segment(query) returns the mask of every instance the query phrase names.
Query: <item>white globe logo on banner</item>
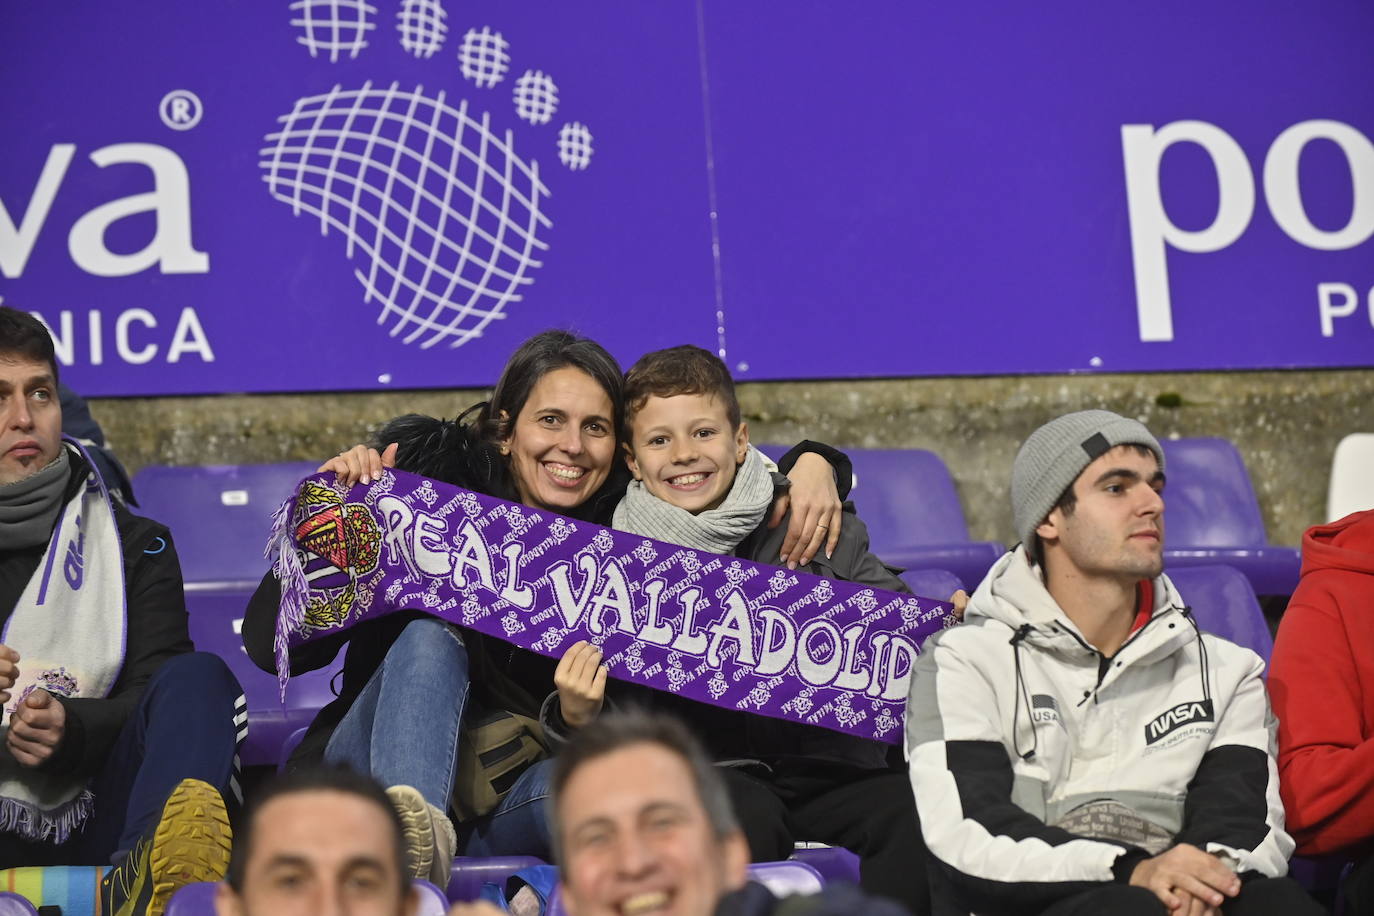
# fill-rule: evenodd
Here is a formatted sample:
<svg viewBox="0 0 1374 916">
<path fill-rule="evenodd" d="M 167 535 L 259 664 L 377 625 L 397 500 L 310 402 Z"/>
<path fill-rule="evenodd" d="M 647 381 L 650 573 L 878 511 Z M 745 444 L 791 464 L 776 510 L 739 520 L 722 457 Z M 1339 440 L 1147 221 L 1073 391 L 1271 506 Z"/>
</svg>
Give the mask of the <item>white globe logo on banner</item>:
<svg viewBox="0 0 1374 916">
<path fill-rule="evenodd" d="M 553 223 L 545 211 L 551 195 L 536 160 L 518 155 L 514 133 L 494 127 L 489 113 L 471 111 L 465 99 L 450 105 L 445 92 L 403 89 L 397 82 L 383 89 L 368 82 L 356 90 L 337 85 L 326 94 L 300 98 L 266 138 L 259 165 L 270 194 L 299 214 L 318 216 L 321 234 L 341 233 L 366 301 L 382 305 L 376 321 L 404 343 L 427 349 L 445 341 L 453 348 L 481 335 L 532 282 L 549 246 L 545 238 Z M 299 39 L 314 56 L 356 56 L 365 46 L 375 6 L 350 0 L 299 0 L 291 5 Z M 509 44 L 486 26 L 466 31 L 457 55 L 463 76 L 481 89 L 502 83 L 510 65 Z M 430 58 L 441 49 L 449 29 L 439 0 L 404 0 L 396 17 L 401 48 L 418 58 Z M 549 123 L 558 105 L 558 87 L 543 71 L 529 70 L 516 82 L 513 99 L 516 116 L 534 125 Z M 552 146 L 569 171 L 586 170 L 593 152 L 590 129 L 574 121 L 563 126 Z"/>
</svg>

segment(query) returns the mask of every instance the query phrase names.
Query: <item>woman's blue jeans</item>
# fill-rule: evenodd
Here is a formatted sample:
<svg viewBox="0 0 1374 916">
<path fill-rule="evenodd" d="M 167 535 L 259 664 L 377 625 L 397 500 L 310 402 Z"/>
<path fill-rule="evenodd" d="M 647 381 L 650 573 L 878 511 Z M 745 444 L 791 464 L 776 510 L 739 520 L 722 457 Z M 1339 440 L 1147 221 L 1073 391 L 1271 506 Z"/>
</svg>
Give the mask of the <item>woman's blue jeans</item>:
<svg viewBox="0 0 1374 916">
<path fill-rule="evenodd" d="M 460 630 L 437 618 L 423 617 L 410 622 L 391 646 L 382 662 L 331 736 L 324 753 L 327 761 L 348 764 L 358 771 L 369 774 L 383 786 L 412 785 L 433 806 L 448 811 L 455 775 L 460 728 L 470 691 L 469 658 Z M 551 761 L 543 760 L 524 771 L 493 813 L 474 821 L 460 854 L 477 856 L 530 855 L 550 859 L 551 839 L 545 811 Z"/>
</svg>

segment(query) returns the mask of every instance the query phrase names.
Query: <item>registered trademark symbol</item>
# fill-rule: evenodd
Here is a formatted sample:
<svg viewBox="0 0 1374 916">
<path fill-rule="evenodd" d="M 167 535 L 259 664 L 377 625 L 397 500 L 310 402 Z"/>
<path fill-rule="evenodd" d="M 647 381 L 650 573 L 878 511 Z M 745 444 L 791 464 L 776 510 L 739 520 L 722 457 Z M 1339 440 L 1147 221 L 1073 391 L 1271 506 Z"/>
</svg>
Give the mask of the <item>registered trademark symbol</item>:
<svg viewBox="0 0 1374 916">
<path fill-rule="evenodd" d="M 199 98 L 190 90 L 173 90 L 165 95 L 159 105 L 159 115 L 166 126 L 174 130 L 183 131 L 193 129 L 200 121 L 203 114 L 203 106 Z"/>
</svg>

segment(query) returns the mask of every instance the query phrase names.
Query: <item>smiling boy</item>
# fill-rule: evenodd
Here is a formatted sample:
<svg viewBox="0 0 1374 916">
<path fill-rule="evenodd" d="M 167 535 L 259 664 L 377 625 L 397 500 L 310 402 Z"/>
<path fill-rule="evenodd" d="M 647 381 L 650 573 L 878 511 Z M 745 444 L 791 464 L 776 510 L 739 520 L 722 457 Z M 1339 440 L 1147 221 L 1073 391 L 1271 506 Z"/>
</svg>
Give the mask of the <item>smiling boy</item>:
<svg viewBox="0 0 1374 916">
<path fill-rule="evenodd" d="M 923 853 L 910 788 L 903 776 L 889 768 L 885 745 L 826 730 L 664 697 L 659 702 L 672 707 L 703 736 L 714 759 L 735 764 L 722 770 L 755 861 L 785 860 L 797 839 L 815 840 L 849 848 L 861 857 L 861 885 L 870 893 L 896 898 L 915 914 L 927 911 Z M 777 488 L 787 484 L 770 473 L 761 454 L 751 446 L 728 369 L 716 356 L 696 346 L 681 346 L 646 354 L 626 373 L 626 458 L 634 479 L 614 515 L 615 528 L 709 552 L 776 564 L 786 524 L 768 529 L 766 515 Z M 911 593 L 895 572 L 869 551 L 867 529 L 847 504 L 837 546 L 828 557 L 820 553 L 802 570 L 829 578 L 858 582 L 896 592 Z"/>
</svg>

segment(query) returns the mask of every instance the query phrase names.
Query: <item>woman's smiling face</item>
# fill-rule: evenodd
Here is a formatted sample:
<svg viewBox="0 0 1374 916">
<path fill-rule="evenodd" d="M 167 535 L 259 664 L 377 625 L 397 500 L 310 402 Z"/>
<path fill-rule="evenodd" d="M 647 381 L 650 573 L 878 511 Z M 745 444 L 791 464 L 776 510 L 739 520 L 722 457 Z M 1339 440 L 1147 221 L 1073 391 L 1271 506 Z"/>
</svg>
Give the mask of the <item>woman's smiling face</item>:
<svg viewBox="0 0 1374 916">
<path fill-rule="evenodd" d="M 595 493 L 607 479 L 615 456 L 616 435 L 613 423 L 614 410 L 610 396 L 589 374 L 575 367 L 567 366 L 548 372 L 539 379 L 511 426 L 510 436 L 501 443 L 510 456 L 511 470 L 523 504 L 564 514 L 581 505 Z"/>
</svg>

